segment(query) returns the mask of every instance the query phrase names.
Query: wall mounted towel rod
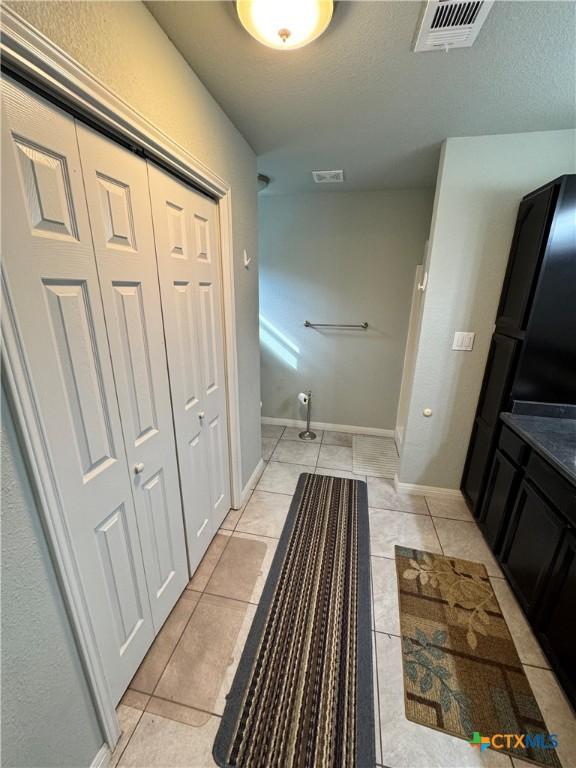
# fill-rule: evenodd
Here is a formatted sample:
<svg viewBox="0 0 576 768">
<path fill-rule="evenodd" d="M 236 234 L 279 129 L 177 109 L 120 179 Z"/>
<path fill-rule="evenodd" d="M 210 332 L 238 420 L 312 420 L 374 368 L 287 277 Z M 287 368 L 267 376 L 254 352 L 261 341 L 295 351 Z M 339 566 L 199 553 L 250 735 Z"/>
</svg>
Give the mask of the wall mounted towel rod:
<svg viewBox="0 0 576 768">
<path fill-rule="evenodd" d="M 361 329 L 366 330 L 368 327 L 368 323 L 364 322 L 361 324 L 330 323 L 312 323 L 306 319 L 303 326 L 308 327 L 325 327 L 338 328 L 357 329 Z"/>
</svg>

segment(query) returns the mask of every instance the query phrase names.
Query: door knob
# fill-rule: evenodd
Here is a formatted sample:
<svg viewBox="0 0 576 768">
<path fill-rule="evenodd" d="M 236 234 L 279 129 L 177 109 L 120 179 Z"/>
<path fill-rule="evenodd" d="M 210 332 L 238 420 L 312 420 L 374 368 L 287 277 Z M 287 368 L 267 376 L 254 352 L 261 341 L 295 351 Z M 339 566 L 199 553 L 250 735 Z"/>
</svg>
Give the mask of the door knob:
<svg viewBox="0 0 576 768">
<path fill-rule="evenodd" d="M 204 420 L 205 416 L 205 412 L 204 411 L 200 411 L 202 412 L 199 412 L 198 417 L 201 422 Z"/>
<path fill-rule="evenodd" d="M 138 463 L 134 465 L 134 472 L 135 474 L 139 474 L 143 472 L 144 468 L 144 464 L 142 463 Z"/>
</svg>

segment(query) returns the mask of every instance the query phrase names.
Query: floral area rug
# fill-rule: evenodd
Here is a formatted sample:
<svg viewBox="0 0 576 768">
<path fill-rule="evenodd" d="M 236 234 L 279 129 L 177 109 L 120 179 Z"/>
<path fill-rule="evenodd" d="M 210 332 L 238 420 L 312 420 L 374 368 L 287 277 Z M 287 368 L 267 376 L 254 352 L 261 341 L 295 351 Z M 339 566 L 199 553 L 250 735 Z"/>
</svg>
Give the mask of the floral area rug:
<svg viewBox="0 0 576 768">
<path fill-rule="evenodd" d="M 406 718 L 412 721 L 470 741 L 472 747 L 481 751 L 490 748 L 545 766 L 561 766 L 555 750 L 555 737 L 549 733 L 524 671 L 484 566 L 478 563 L 396 546 L 396 563 L 400 613 Z"/>
</svg>

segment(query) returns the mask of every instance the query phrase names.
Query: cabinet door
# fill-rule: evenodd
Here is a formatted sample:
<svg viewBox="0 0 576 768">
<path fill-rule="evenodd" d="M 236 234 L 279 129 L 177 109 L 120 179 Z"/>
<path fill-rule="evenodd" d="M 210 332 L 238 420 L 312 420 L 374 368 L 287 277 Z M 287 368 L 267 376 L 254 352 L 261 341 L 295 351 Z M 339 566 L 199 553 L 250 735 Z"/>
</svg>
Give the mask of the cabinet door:
<svg viewBox="0 0 576 768">
<path fill-rule="evenodd" d="M 495 333 L 492 339 L 481 391 L 477 416 L 487 425 L 493 427 L 497 424 L 500 413 L 508 407 L 511 391 L 511 385 L 517 362 L 520 342 L 514 339 Z"/>
<path fill-rule="evenodd" d="M 497 554 L 500 548 L 502 539 L 512 510 L 521 472 L 498 450 L 495 455 L 486 490 L 479 523 L 487 540 L 493 551 Z"/>
<path fill-rule="evenodd" d="M 188 570 L 161 309 L 146 161 L 81 124 L 76 125 L 90 219 L 125 443 L 137 516 L 150 602 L 156 631 L 160 629 L 188 581 Z"/>
<path fill-rule="evenodd" d="M 490 467 L 493 454 L 495 441 L 494 428 L 485 426 L 481 421 L 477 419 L 471 437 L 462 483 L 462 491 L 471 503 L 474 515 L 478 516 L 484 492 L 488 472 Z"/>
<path fill-rule="evenodd" d="M 531 484 L 524 480 L 521 485 L 511 523 L 503 546 L 501 564 L 512 585 L 520 602 L 528 613 L 532 613 L 551 573 L 551 569 L 565 525 L 556 512 Z"/>
<path fill-rule="evenodd" d="M 526 340 L 514 384 L 514 399 L 562 403 L 576 403 L 576 314 L 574 308 L 576 277 L 576 175 L 569 175 L 558 186 L 558 195 L 543 263 L 538 281 L 538 289 L 531 308 Z"/>
<path fill-rule="evenodd" d="M 525 329 L 542 256 L 549 230 L 552 206 L 556 192 L 555 187 L 549 187 L 523 201 L 520 205 L 506 274 L 497 316 L 497 329 L 502 332 L 520 331 Z"/>
<path fill-rule="evenodd" d="M 538 634 L 573 704 L 576 705 L 576 615 L 575 611 L 576 589 L 576 533 L 571 529 L 565 537 L 553 571 L 552 577 L 543 597 L 541 614 L 538 623 Z"/>
<path fill-rule="evenodd" d="M 85 597 L 112 697 L 119 700 L 154 637 L 141 551 L 117 402 L 73 119 L 29 92 L 7 81 L 3 83 L 2 158 L 2 267 L 7 289 L 3 310 L 12 312 L 19 332 L 20 351 L 25 362 L 60 507 L 75 556 L 75 564 Z"/>
</svg>

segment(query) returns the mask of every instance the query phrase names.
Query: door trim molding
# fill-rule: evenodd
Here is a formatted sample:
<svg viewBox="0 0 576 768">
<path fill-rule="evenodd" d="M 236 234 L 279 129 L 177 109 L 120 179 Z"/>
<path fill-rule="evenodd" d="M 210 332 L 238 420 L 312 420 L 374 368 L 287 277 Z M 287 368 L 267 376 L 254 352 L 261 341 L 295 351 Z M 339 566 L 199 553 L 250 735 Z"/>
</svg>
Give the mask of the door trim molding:
<svg viewBox="0 0 576 768">
<path fill-rule="evenodd" d="M 10 8 L 3 5 L 0 9 L 2 33 L 0 48 L 3 64 L 22 79 L 90 123 L 105 129 L 107 133 L 136 148 L 144 150 L 145 155 L 216 199 L 219 207 L 223 298 L 231 490 L 232 506 L 240 506 L 242 497 L 238 372 L 235 311 L 234 259 L 232 229 L 232 195 L 230 184 L 119 97 L 85 68 Z M 46 537 L 54 556 L 65 599 L 107 743 L 113 748 L 121 734 L 105 677 L 103 663 L 96 645 L 61 507 L 59 503 L 55 481 L 48 462 L 40 424 L 13 316 L 5 304 L 1 322 L 3 342 L 2 357 L 15 418 L 38 496 Z"/>
</svg>

